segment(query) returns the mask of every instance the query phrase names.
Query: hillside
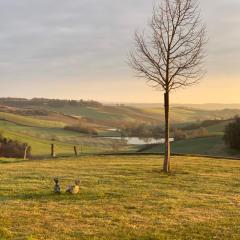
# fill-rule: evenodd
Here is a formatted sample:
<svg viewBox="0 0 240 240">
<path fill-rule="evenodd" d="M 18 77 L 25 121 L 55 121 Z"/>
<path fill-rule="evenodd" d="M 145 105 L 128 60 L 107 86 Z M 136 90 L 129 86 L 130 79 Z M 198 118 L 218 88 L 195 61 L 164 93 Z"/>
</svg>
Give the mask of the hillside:
<svg viewBox="0 0 240 240">
<path fill-rule="evenodd" d="M 10 139 L 17 140 L 21 142 L 27 143 L 31 146 L 32 150 L 32 154 L 34 157 L 39 156 L 50 156 L 50 146 L 53 142 L 56 146 L 56 152 L 58 156 L 70 155 L 74 155 L 73 149 L 73 145 L 77 146 L 78 150 L 84 153 L 104 151 L 111 150 L 114 142 L 117 142 L 117 140 L 107 139 L 103 139 L 95 138 L 86 134 L 78 133 L 80 132 L 69 131 L 63 128 L 65 125 L 78 123 L 78 120 L 73 118 L 69 116 L 58 114 L 54 114 L 50 113 L 50 115 L 45 117 L 39 116 L 24 116 L 11 113 L 0 112 L 0 134 Z"/>
<path fill-rule="evenodd" d="M 191 154 L 202 155 L 221 156 L 236 156 L 240 157 L 240 152 L 230 150 L 225 147 L 223 140 L 221 136 L 208 136 L 210 137 L 205 137 L 176 141 L 171 144 L 171 149 L 172 153 L 181 154 Z M 152 145 L 141 147 L 139 151 L 139 152 L 148 153 L 163 153 L 164 151 L 164 145 L 160 144 L 162 145 L 154 144 L 156 145 Z"/>
<path fill-rule="evenodd" d="M 172 106 L 177 107 L 184 107 L 196 109 L 209 110 L 211 111 L 229 109 L 240 109 L 240 104 L 232 104 L 214 103 L 196 104 L 180 104 L 172 103 Z M 162 107 L 163 104 L 157 103 L 127 103 L 124 105 L 140 108 L 157 108 Z M 115 105 L 113 104 L 108 104 L 111 105 Z"/>
<path fill-rule="evenodd" d="M 167 175 L 160 172 L 162 162 L 162 158 L 158 156 L 136 157 L 132 156 L 118 157 L 114 156 L 104 157 L 95 156 L 70 159 L 65 159 L 30 161 L 0 164 L 0 173 L 1 177 L 0 186 L 0 239 L 75 240 L 79 239 L 88 240 L 117 240 L 121 239 L 126 240 L 196 239 L 231 239 L 236 240 L 240 238 L 240 215 L 239 208 L 240 196 L 239 180 L 240 162 L 221 159 L 177 157 L 172 158 L 173 174 Z M 53 183 L 52 178 L 59 176 L 63 190 L 77 178 L 81 178 L 81 193 L 75 196 L 65 194 L 57 195 L 52 194 Z"/>
<path fill-rule="evenodd" d="M 86 119 L 90 122 L 103 126 L 114 127 L 126 122 L 134 122 L 163 123 L 164 121 L 164 115 L 163 106 L 153 105 L 137 105 L 133 106 L 129 105 L 106 105 L 93 101 L 84 101 L 49 99 L 36 98 L 28 100 L 29 99 L 0 98 L 1 111 L 20 114 L 30 114 L 39 116 L 38 112 L 43 111 L 42 118 L 45 114 L 46 121 L 49 113 L 63 114 L 82 118 Z M 193 122 L 216 119 L 228 119 L 240 114 L 240 109 L 231 109 L 211 110 L 201 109 L 183 106 L 172 106 L 171 120 L 173 124 L 180 123 Z"/>
<path fill-rule="evenodd" d="M 191 129 L 193 128 L 193 130 L 188 130 L 184 131 L 187 133 L 191 133 L 191 131 L 197 130 L 203 127 L 207 132 L 207 136 L 192 137 L 175 141 L 171 143 L 171 152 L 177 154 L 194 154 L 199 155 L 222 156 L 230 156 L 240 157 L 240 151 L 236 150 L 229 149 L 225 144 L 223 138 L 225 126 L 233 120 L 215 120 L 213 121 L 205 121 L 200 123 L 190 124 L 186 126 L 186 129 L 190 128 Z M 137 152 L 148 153 L 161 153 L 165 152 L 163 144 L 149 144 L 151 145 L 140 146 Z"/>
<path fill-rule="evenodd" d="M 82 101 L 47 99 L 29 99 L 0 98 L 0 133 L 5 137 L 22 142 L 27 143 L 32 147 L 32 154 L 34 157 L 41 156 L 49 156 L 50 152 L 50 146 L 53 142 L 57 147 L 56 151 L 59 156 L 73 155 L 73 145 L 77 146 L 79 152 L 89 153 L 90 152 L 95 153 L 116 150 L 116 145 L 118 151 L 135 151 L 137 147 L 127 145 L 126 142 L 119 139 L 103 138 L 92 136 L 87 130 L 94 131 L 100 136 L 119 136 L 119 133 L 113 130 L 131 124 L 135 125 L 141 123 L 164 126 L 164 113 L 163 108 L 152 106 L 148 108 L 145 106 L 139 107 L 119 105 L 109 106 L 93 101 Z M 229 109 L 212 111 L 196 109 L 185 107 L 173 107 L 171 114 L 171 122 L 173 128 L 179 128 L 183 129 L 204 127 L 208 131 L 211 138 L 187 140 L 179 142 L 173 143 L 173 151 L 183 153 L 210 153 L 214 155 L 219 154 L 224 156 L 231 154 L 224 146 L 221 136 L 226 125 L 231 120 L 224 120 L 231 118 L 240 112 L 240 110 Z M 161 152 L 162 146 L 153 146 L 153 149 L 148 148 L 148 152 Z M 216 120 L 211 122 L 204 122 L 207 120 Z"/>
</svg>

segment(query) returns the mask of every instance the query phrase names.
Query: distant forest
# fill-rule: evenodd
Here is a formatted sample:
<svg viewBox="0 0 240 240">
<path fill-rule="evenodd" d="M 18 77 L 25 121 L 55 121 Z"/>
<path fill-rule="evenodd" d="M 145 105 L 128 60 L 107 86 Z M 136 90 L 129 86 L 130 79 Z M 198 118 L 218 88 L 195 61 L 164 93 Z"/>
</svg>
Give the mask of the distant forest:
<svg viewBox="0 0 240 240">
<path fill-rule="evenodd" d="M 23 98 L 0 98 L 0 105 L 3 105 L 11 107 L 30 107 L 43 106 L 41 105 L 52 107 L 58 107 L 60 108 L 66 106 L 83 106 L 94 107 L 98 107 L 102 106 L 102 104 L 96 101 L 90 100 L 87 101 L 83 100 L 63 100 L 57 99 L 37 98 L 27 99 Z"/>
</svg>

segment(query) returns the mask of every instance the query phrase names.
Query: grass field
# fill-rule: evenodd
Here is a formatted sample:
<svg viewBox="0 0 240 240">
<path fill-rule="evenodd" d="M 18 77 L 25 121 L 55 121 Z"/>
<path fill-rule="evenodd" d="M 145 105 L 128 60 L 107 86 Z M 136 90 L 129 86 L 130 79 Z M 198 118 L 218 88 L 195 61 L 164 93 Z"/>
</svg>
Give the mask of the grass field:
<svg viewBox="0 0 240 240">
<path fill-rule="evenodd" d="M 236 240 L 240 239 L 240 183 L 239 179 L 240 161 L 218 160 L 203 158 L 175 157 L 172 160 L 173 173 L 168 176 L 160 172 L 162 160 L 160 156 L 127 156 L 123 157 L 107 156 L 87 156 L 77 159 L 65 159 L 17 162 L 11 161 L 0 164 L 0 240 L 12 239 L 27 240 L 33 239 L 44 240 L 70 240 L 77 239 L 88 240 L 92 239 L 97 240 L 117 240 L 121 239 L 126 240 L 189 239 L 217 239 Z M 63 189 L 76 178 L 81 178 L 81 193 L 75 197 L 65 194 L 57 196 L 52 193 L 53 184 L 52 178 L 59 175 Z"/>
<path fill-rule="evenodd" d="M 64 127 L 65 124 L 60 122 L 52 121 L 42 120 L 27 116 L 23 116 L 15 114 L 3 112 L 0 112 L 0 119 L 6 121 L 15 123 L 21 125 L 31 126 L 34 127 L 34 126 L 41 127 Z"/>
<path fill-rule="evenodd" d="M 171 143 L 171 149 L 172 153 L 189 154 L 205 155 L 216 156 L 240 156 L 240 152 L 235 150 L 232 150 L 226 147 L 224 143 L 223 138 L 220 134 L 219 136 L 213 136 L 198 138 L 182 140 Z M 143 151 L 141 152 L 151 153 L 155 153 L 164 152 L 164 145 L 162 144 L 160 145 L 151 145 L 147 147 L 143 147 Z"/>
<path fill-rule="evenodd" d="M 33 156 L 50 156 L 50 146 L 53 142 L 57 147 L 57 154 L 61 156 L 74 154 L 73 149 L 74 144 L 85 153 L 112 150 L 112 147 L 114 140 L 110 139 L 99 138 L 95 138 L 88 135 L 76 132 L 63 129 L 63 123 L 59 121 L 60 122 L 42 120 L 38 120 L 34 118 L 29 118 L 35 120 L 28 123 L 29 117 L 22 116 L 18 116 L 20 118 L 15 117 L 18 115 L 10 114 L 11 117 L 14 116 L 14 118 L 9 119 L 9 114 L 7 119 L 1 121 L 1 111 L 0 113 L 0 132 L 4 137 L 22 142 L 27 143 L 31 146 Z M 124 145 L 124 149 L 127 149 L 128 147 Z M 19 118 L 20 119 L 22 120 L 18 123 Z M 51 122 L 51 124 L 47 123 Z"/>
<path fill-rule="evenodd" d="M 59 156 L 74 155 L 73 146 L 76 145 L 79 149 L 83 149 L 84 153 L 95 153 L 99 152 L 112 151 L 117 140 L 102 138 L 96 138 L 89 135 L 77 132 L 64 130 L 64 126 L 76 126 L 80 123 L 98 131 L 99 136 L 120 136 L 116 131 L 110 131 L 110 129 L 115 129 L 130 123 L 139 123 L 158 124 L 163 127 L 164 112 L 162 107 L 144 107 L 140 108 L 128 106 L 119 106 L 121 105 L 107 106 L 102 105 L 94 107 L 65 105 L 61 107 L 52 107 L 44 105 L 32 107 L 32 109 L 16 108 L 1 108 L 0 113 L 0 132 L 3 136 L 13 140 L 17 140 L 23 143 L 28 143 L 31 147 L 33 157 L 46 157 L 50 155 L 50 144 L 54 142 L 57 147 L 57 153 Z M 226 149 L 222 140 L 223 131 L 226 125 L 230 121 L 222 121 L 207 128 L 210 135 L 214 137 L 181 141 L 172 144 L 173 152 L 180 153 L 203 154 L 227 156 L 233 154 Z M 173 107 L 171 114 L 173 127 L 184 126 L 193 123 L 199 123 L 200 120 L 231 116 L 233 112 L 232 110 L 218 111 L 211 111 L 201 110 L 183 107 Z M 119 151 L 132 151 L 133 147 L 121 144 Z M 28 110 L 45 110 L 44 114 L 39 116 Z M 146 152 L 157 152 L 161 151 L 162 147 L 154 147 Z M 29 113 L 30 115 L 24 115 L 24 111 Z M 6 112 L 11 110 L 12 112 Z"/>
<path fill-rule="evenodd" d="M 51 107 L 43 105 L 41 108 L 51 111 L 62 113 L 70 115 L 74 115 L 83 117 L 87 118 L 92 121 L 114 127 L 118 121 L 143 122 L 150 122 L 160 124 L 158 123 L 164 124 L 164 111 L 163 106 L 159 107 L 142 107 L 120 106 L 116 105 L 110 106 L 88 107 L 69 106 L 57 107 Z M 210 111 L 201 109 L 197 109 L 185 107 L 172 107 L 170 116 L 171 122 L 175 124 L 184 123 L 188 123 L 212 119 L 221 118 L 227 119 L 231 118 L 240 113 L 240 110 L 234 109 L 227 109 L 219 111 Z"/>
</svg>

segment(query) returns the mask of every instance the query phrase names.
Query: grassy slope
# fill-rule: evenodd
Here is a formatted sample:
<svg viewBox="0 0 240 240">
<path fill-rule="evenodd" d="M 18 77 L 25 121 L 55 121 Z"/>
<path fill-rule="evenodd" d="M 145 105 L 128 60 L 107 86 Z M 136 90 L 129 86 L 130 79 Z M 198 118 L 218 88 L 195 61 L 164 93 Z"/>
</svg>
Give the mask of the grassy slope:
<svg viewBox="0 0 240 240">
<path fill-rule="evenodd" d="M 230 120 L 226 121 L 224 121 L 217 124 L 211 126 L 206 129 L 209 131 L 209 133 L 217 135 L 223 135 L 225 127 L 232 121 Z"/>
<path fill-rule="evenodd" d="M 61 122 L 54 121 L 50 121 L 37 119 L 33 117 L 17 115 L 17 114 L 8 113 L 4 112 L 0 112 L 0 119 L 15 123 L 22 125 L 32 126 L 43 127 L 64 127 L 65 124 Z"/>
<path fill-rule="evenodd" d="M 159 172 L 162 160 L 158 156 L 138 157 L 84 157 L 80 159 L 50 160 L 0 164 L 0 239 L 10 239 L 67 240 L 80 239 L 85 240 L 89 239 L 100 240 L 123 240 L 192 239 L 240 239 L 240 204 L 240 187 L 239 180 L 240 162 L 199 158 L 174 157 L 172 163 L 174 171 L 171 175 L 165 175 Z M 63 187 L 72 182 L 74 178 L 78 177 L 82 180 L 81 193 L 75 197 L 64 194 L 57 196 L 52 193 L 52 180 L 53 176 L 59 176 Z"/>
<path fill-rule="evenodd" d="M 30 127 L 26 125 L 30 117 L 19 116 L 24 124 L 19 123 L 17 117 L 17 120 L 11 116 L 11 119 L 5 120 L 0 120 L 0 132 L 6 137 L 10 139 L 17 140 L 21 142 L 25 142 L 29 144 L 32 148 L 32 154 L 35 156 L 49 156 L 50 152 L 50 144 L 54 142 L 58 148 L 56 150 L 58 155 L 73 155 L 73 145 L 77 146 L 85 152 L 95 152 L 112 149 L 111 148 L 113 140 L 109 139 L 102 139 L 92 138 L 88 136 L 75 132 L 71 131 L 67 131 L 60 127 L 53 127 L 47 123 L 50 121 L 42 120 L 38 122 L 36 118 L 31 118 L 35 120 L 30 123 Z M 62 122 L 57 122 L 58 126 L 62 126 Z M 56 126 L 54 121 L 54 126 Z M 54 139 L 54 141 L 51 140 Z"/>
<path fill-rule="evenodd" d="M 57 107 L 41 106 L 47 110 L 59 112 L 71 115 L 75 115 L 85 117 L 100 123 L 112 124 L 116 121 L 143 121 L 148 122 L 163 123 L 164 117 L 164 111 L 162 107 L 154 108 L 145 107 L 141 108 L 137 108 L 128 106 L 112 106 L 90 107 L 77 107 L 73 106 Z M 215 119 L 216 117 L 220 117 L 229 118 L 234 116 L 239 110 L 233 111 L 211 111 L 195 109 L 180 107 L 173 107 L 171 110 L 171 118 L 172 122 L 176 123 L 193 122 L 205 120 L 210 119 Z"/>
<path fill-rule="evenodd" d="M 38 127 L 24 126 L 16 124 L 11 122 L 5 121 L 0 121 L 0 127 L 1 131 L 5 137 L 27 143 L 32 147 L 32 155 L 39 155 L 48 156 L 50 153 L 50 143 L 55 142 L 57 145 L 57 150 L 58 154 L 68 154 L 73 153 L 73 146 L 65 141 L 66 137 L 74 136 L 76 134 L 73 132 L 69 132 L 64 130 L 60 128 L 52 128 L 42 127 Z M 56 141 L 51 141 L 51 138 L 55 137 L 57 136 Z M 41 121 L 44 122 L 46 121 Z"/>
<path fill-rule="evenodd" d="M 213 136 L 211 137 L 207 137 L 191 139 L 177 141 L 171 144 L 171 150 L 173 153 L 194 154 L 220 156 L 225 156 L 240 155 L 240 153 L 235 151 L 231 151 L 226 148 L 223 141 L 222 136 Z M 145 152 L 152 153 L 163 152 L 164 150 L 164 145 L 153 145 L 155 146 L 151 146 L 147 149 L 143 151 Z"/>
<path fill-rule="evenodd" d="M 120 118 L 121 119 L 124 117 L 122 116 L 108 111 L 103 107 L 93 108 L 95 107 L 77 107 L 73 106 L 57 107 L 50 107 L 48 106 L 46 107 L 42 106 L 48 110 L 53 111 L 54 111 L 70 115 L 73 115 L 85 117 L 99 121 L 104 120 L 116 120 Z"/>
<path fill-rule="evenodd" d="M 171 144 L 171 148 L 172 152 L 176 153 L 191 154 L 210 155 L 225 156 L 240 155 L 240 153 L 233 150 L 229 150 L 225 145 L 223 139 L 224 130 L 226 125 L 229 124 L 230 120 L 228 121 L 224 121 L 208 127 L 206 128 L 211 136 L 207 137 L 191 139 L 177 141 Z M 159 152 L 163 152 L 164 150 L 164 146 L 162 145 L 156 145 L 151 147 L 151 146 L 146 150 L 143 152 L 154 153 Z"/>
<path fill-rule="evenodd" d="M 110 139 L 94 139 L 75 132 L 64 130 L 61 126 L 65 123 L 60 121 L 68 121 L 59 116 L 53 121 L 39 120 L 36 116 L 35 118 L 31 117 L 20 116 L 12 114 L 8 114 L 0 112 L 0 117 L 5 117 L 5 120 L 0 120 L 0 131 L 7 137 L 22 142 L 26 142 L 32 146 L 32 151 L 33 155 L 39 155 L 48 156 L 50 152 L 50 146 L 53 138 L 58 147 L 57 151 L 59 155 L 73 154 L 73 145 L 79 145 L 79 149 L 83 144 L 85 152 L 99 151 L 111 149 L 112 143 Z M 180 153 L 205 154 L 216 155 L 228 155 L 223 143 L 221 135 L 224 127 L 228 122 L 222 122 L 224 123 L 217 124 L 210 127 L 208 129 L 211 134 L 215 134 L 220 136 L 205 138 L 195 139 L 175 142 L 172 146 L 173 152 Z M 162 147 L 156 146 L 146 151 L 149 152 L 156 152 L 163 151 Z M 109 132 L 104 135 L 110 134 Z"/>
<path fill-rule="evenodd" d="M 72 153 L 72 145 L 87 145 L 86 151 L 94 151 L 111 149 L 113 144 L 111 140 L 103 140 L 90 138 L 78 133 L 63 130 L 64 125 L 69 124 L 74 124 L 78 123 L 78 119 L 73 117 L 53 112 L 48 115 L 50 116 L 34 116 L 30 117 L 2 112 L 0 112 L 0 131 L 2 131 L 6 137 L 12 138 L 20 141 L 29 143 L 32 147 L 34 155 L 49 155 L 49 146 L 51 142 L 51 139 L 55 139 L 60 154 L 67 154 Z M 90 118 L 92 122 L 97 124 L 99 130 L 102 126 L 103 135 L 113 135 L 113 133 L 105 130 L 108 128 L 114 127 L 114 120 L 117 125 L 120 120 L 129 121 L 143 121 L 159 123 L 163 118 L 163 108 L 139 108 L 119 106 L 104 106 L 96 108 L 82 107 L 75 107 L 69 106 L 62 108 L 48 108 L 48 110 L 58 111 L 67 114 L 78 115 L 84 117 Z M 173 144 L 173 150 L 182 153 L 193 153 L 204 154 L 207 152 L 211 154 L 215 154 L 225 155 L 222 153 L 226 150 L 224 147 L 220 137 L 218 138 L 213 138 L 190 140 L 179 142 Z M 173 108 L 171 114 L 175 122 L 190 122 L 198 119 L 212 117 L 216 112 L 184 108 Z M 211 134 L 220 136 L 227 122 L 223 122 L 207 128 Z M 159 150 L 152 149 L 151 152 L 158 152 Z M 191 143 L 191 148 L 189 147 Z"/>
</svg>

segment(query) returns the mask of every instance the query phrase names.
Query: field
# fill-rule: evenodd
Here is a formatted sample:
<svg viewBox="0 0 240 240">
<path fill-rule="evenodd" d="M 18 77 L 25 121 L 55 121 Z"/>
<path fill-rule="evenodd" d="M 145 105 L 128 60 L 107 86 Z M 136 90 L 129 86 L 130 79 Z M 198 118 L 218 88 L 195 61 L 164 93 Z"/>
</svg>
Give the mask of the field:
<svg viewBox="0 0 240 240">
<path fill-rule="evenodd" d="M 123 157 L 109 156 L 88 156 L 72 159 L 67 158 L 51 160 L 25 161 L 3 160 L 0 166 L 0 213 L 0 239 L 5 240 L 9 239 L 30 240 L 36 239 L 41 240 L 70 240 L 76 239 L 91 240 L 118 239 L 129 240 L 186 239 L 240 239 L 240 186 L 239 177 L 240 161 L 218 160 L 206 158 L 173 157 L 172 162 L 173 172 L 169 175 L 164 174 L 160 171 L 162 162 L 161 156 L 151 156 L 127 156 Z M 74 196 L 64 194 L 57 196 L 52 193 L 53 182 L 52 178 L 59 175 L 63 189 L 76 178 L 81 178 L 81 194 Z"/>
<path fill-rule="evenodd" d="M 116 126 L 120 121 L 141 122 L 164 123 L 164 110 L 163 106 L 159 107 L 150 107 L 146 106 L 142 107 L 120 106 L 116 105 L 109 106 L 93 107 L 74 107 L 70 106 L 58 107 L 49 107 L 43 105 L 41 108 L 51 111 L 62 113 L 75 116 L 79 116 L 87 118 L 90 121 L 96 122 L 100 124 L 104 124 L 108 126 Z M 183 107 L 172 107 L 170 116 L 171 122 L 175 124 L 182 123 L 186 123 L 206 120 L 219 118 L 227 119 L 231 118 L 240 113 L 240 109 L 209 110 L 198 109 Z"/>
<path fill-rule="evenodd" d="M 196 138 L 177 141 L 171 144 L 171 149 L 172 153 L 179 154 L 187 154 L 200 155 L 217 156 L 236 157 L 240 158 L 240 153 L 239 151 L 230 149 L 225 146 L 222 136 L 210 136 L 208 137 Z M 164 151 L 164 145 L 151 145 L 149 146 L 145 146 L 141 148 L 140 147 L 140 152 L 147 153 L 163 153 Z"/>
<path fill-rule="evenodd" d="M 77 146 L 79 152 L 86 153 L 96 153 L 110 151 L 116 151 L 116 144 L 118 147 L 117 151 L 136 151 L 137 147 L 128 145 L 124 142 L 114 139 L 101 137 L 120 136 L 116 129 L 126 126 L 131 126 L 144 123 L 164 127 L 164 112 L 161 106 L 148 105 L 138 106 L 112 105 L 105 105 L 98 103 L 93 104 L 86 102 L 82 104 L 76 102 L 73 104 L 66 101 L 58 100 L 53 104 L 52 100 L 47 99 L 33 100 L 15 99 L 0 99 L 0 132 L 4 137 L 24 143 L 28 143 L 31 146 L 33 158 L 44 158 L 50 156 L 50 147 L 53 142 L 56 147 L 56 152 L 58 156 L 74 156 L 73 146 Z M 196 109 L 182 106 L 173 106 L 171 113 L 171 124 L 172 128 L 184 128 L 195 124 L 199 129 L 205 120 L 215 120 L 215 124 L 206 127 L 210 137 L 183 140 L 174 142 L 172 146 L 173 152 L 178 153 L 204 154 L 226 156 L 236 154 L 228 150 L 224 145 L 222 137 L 225 126 L 229 123 L 230 119 L 240 111 L 239 109 L 211 110 Z M 98 131 L 98 137 L 83 132 L 79 132 L 75 130 L 66 130 L 65 126 L 72 127 L 80 125 L 78 124 Z M 147 148 L 147 152 L 153 153 L 162 151 L 163 146 L 155 146 Z"/>
<path fill-rule="evenodd" d="M 59 114 L 53 118 L 51 115 L 46 117 L 42 119 L 44 117 L 36 116 L 32 116 L 32 117 L 6 113 L 4 112 L 0 112 L 0 132 L 4 137 L 22 142 L 27 143 L 31 146 L 32 150 L 32 154 L 34 157 L 39 156 L 43 157 L 50 156 L 50 146 L 53 142 L 56 146 L 56 152 L 59 156 L 74 155 L 73 146 L 76 145 L 79 151 L 81 151 L 85 153 L 111 150 L 111 147 L 114 141 L 110 139 L 99 138 L 95 138 L 88 135 L 77 132 L 65 130 L 64 126 L 68 124 L 68 122 L 73 123 L 77 121 L 72 119 L 71 120 L 71 116 L 66 116 Z"/>
<path fill-rule="evenodd" d="M 222 136 L 209 136 L 211 137 L 206 137 L 190 139 L 177 141 L 172 143 L 171 145 L 171 149 L 173 153 L 195 154 L 203 155 L 228 156 L 234 154 L 234 152 L 233 151 L 229 151 L 225 146 L 223 141 Z M 151 146 L 147 146 L 145 149 L 144 147 L 142 152 L 150 153 L 153 153 L 164 152 L 164 145 L 153 145 Z"/>
</svg>

